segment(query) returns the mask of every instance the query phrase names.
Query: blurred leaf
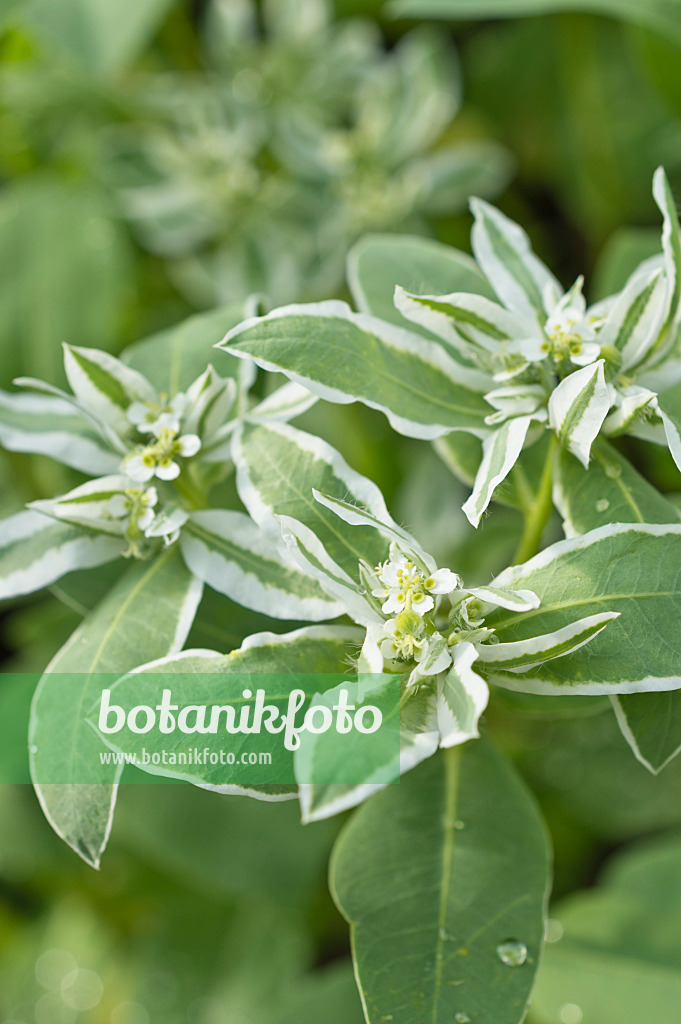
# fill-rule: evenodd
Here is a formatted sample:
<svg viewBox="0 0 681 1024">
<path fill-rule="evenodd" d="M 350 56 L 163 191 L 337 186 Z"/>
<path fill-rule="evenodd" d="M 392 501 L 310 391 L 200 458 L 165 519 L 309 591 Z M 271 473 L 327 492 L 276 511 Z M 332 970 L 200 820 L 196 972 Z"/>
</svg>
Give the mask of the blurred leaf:
<svg viewBox="0 0 681 1024">
<path fill-rule="evenodd" d="M 236 301 L 226 306 L 188 318 L 177 325 L 127 347 L 122 355 L 123 361 L 152 381 L 157 390 L 173 395 L 185 389 L 205 371 L 207 364 L 213 363 L 221 376 L 237 375 L 239 365 L 236 359 L 216 350 L 215 346 L 231 328 L 237 325 L 245 316 L 244 302 Z"/>
<path fill-rule="evenodd" d="M 351 965 L 336 964 L 303 977 L 298 984 L 293 995 L 282 1000 L 283 1005 L 266 1024 L 318 1024 L 322 1021 L 326 1024 L 364 1024 L 365 1020 L 360 999 Z"/>
<path fill-rule="evenodd" d="M 173 0 L 70 0 L 57 6 L 49 0 L 28 0 L 27 16 L 56 52 L 64 56 L 95 77 L 104 77 L 120 71 L 133 60 L 155 31 Z"/>
<path fill-rule="evenodd" d="M 606 298 L 620 291 L 630 276 L 644 260 L 659 253 L 661 249 L 659 230 L 653 229 L 620 228 L 612 235 L 601 252 L 594 271 L 591 298 L 595 301 Z"/>
<path fill-rule="evenodd" d="M 370 1024 L 393 1019 L 404 1024 L 422 1024 L 423 1020 L 491 1019 L 497 1024 L 516 1024 L 523 1019 L 533 982 L 542 943 L 549 856 L 543 827 L 533 802 L 508 763 L 483 741 L 475 741 L 432 758 L 366 803 L 353 817 L 339 837 L 332 862 L 331 882 L 336 901 L 352 927 L 356 968 Z"/>
<path fill-rule="evenodd" d="M 388 6 L 389 11 L 398 17 L 439 18 L 451 19 L 464 18 L 474 19 L 528 16 L 576 10 L 593 12 L 648 25 L 666 36 L 674 38 L 681 44 L 681 3 L 677 0 L 646 0 L 645 4 L 636 0 L 394 0 Z"/>
<path fill-rule="evenodd" d="M 331 822 L 302 826 L 297 802 L 264 802 L 206 792 L 187 785 L 152 785 L 125 784 L 119 798 L 113 837 L 113 842 L 121 842 L 184 883 L 215 897 L 256 894 L 299 909 L 315 898 L 316 889 L 324 881 L 327 859 L 338 824 Z M 140 781 L 126 776 L 123 781 Z"/>
<path fill-rule="evenodd" d="M 130 274 L 127 245 L 104 196 L 90 185 L 71 186 L 45 176 L 34 176 L 5 189 L 0 200 L 0 259 L 5 269 L 0 295 L 0 344 L 3 384 L 19 375 L 36 375 L 53 383 L 63 381 L 61 342 L 106 349 L 114 346 Z"/>
<path fill-rule="evenodd" d="M 678 954 L 681 943 L 681 842 L 677 837 L 627 852 L 611 866 L 597 889 L 571 896 L 552 909 L 552 918 L 559 922 L 563 937 L 547 946 L 532 1005 L 533 1020 L 540 1024 L 556 1024 L 567 1019 L 590 1024 L 639 1024 L 643 1020 L 654 1020 L 656 1024 L 676 1024 L 681 997 L 681 968 Z"/>
<path fill-rule="evenodd" d="M 348 281 L 357 309 L 402 327 L 407 327 L 407 322 L 394 305 L 393 297 L 397 284 L 409 292 L 442 295 L 460 291 L 481 294 L 491 299 L 494 293 L 473 259 L 463 252 L 435 241 L 406 235 L 377 235 L 366 235 L 350 251 L 348 258 Z M 419 327 L 409 323 L 410 329 L 419 331 Z M 432 337 L 431 333 L 424 330 L 426 337 Z"/>
<path fill-rule="evenodd" d="M 97 673 L 122 673 L 147 660 L 181 648 L 189 630 L 201 595 L 201 585 L 189 573 L 173 548 L 151 562 L 134 565 L 102 602 L 91 612 L 51 662 L 37 687 L 32 707 L 29 737 L 32 776 L 43 809 L 54 830 L 87 862 L 97 867 L 110 832 L 120 768 L 100 764 L 99 751 L 104 747 L 82 715 L 94 698 L 93 676 Z M 84 784 L 83 778 L 99 777 L 98 783 Z M 45 784 L 52 777 L 59 784 Z"/>
<path fill-rule="evenodd" d="M 681 689 L 670 692 L 613 696 L 612 700 L 620 727 L 638 759 L 653 773 L 661 772 L 681 751 Z"/>
</svg>

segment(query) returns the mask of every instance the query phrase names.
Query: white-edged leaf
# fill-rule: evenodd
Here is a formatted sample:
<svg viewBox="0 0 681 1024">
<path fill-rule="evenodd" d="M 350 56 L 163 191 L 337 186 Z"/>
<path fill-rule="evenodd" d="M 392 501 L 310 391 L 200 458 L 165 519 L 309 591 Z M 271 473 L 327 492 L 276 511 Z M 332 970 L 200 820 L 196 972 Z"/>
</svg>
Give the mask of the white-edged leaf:
<svg viewBox="0 0 681 1024">
<path fill-rule="evenodd" d="M 591 446 L 596 438 L 607 415 L 611 404 L 610 394 L 604 377 L 604 360 L 600 360 L 575 372 L 564 378 L 551 394 L 548 405 L 549 423 L 560 442 L 588 469 Z"/>
<path fill-rule="evenodd" d="M 89 422 L 101 436 L 113 449 L 124 455 L 128 450 L 122 439 L 108 420 L 93 408 L 82 402 L 75 396 L 49 383 L 36 378 L 28 377 L 18 377 L 13 382 L 16 386 L 28 389 L 41 395 L 54 396 L 72 407 Z"/>
<path fill-rule="evenodd" d="M 382 494 L 372 481 L 353 470 L 336 450 L 319 438 L 286 424 L 262 421 L 258 424 L 245 422 L 236 433 L 232 450 L 237 472 L 237 486 L 240 497 L 254 521 L 277 537 L 281 535 L 276 515 L 287 515 L 307 526 L 317 535 L 330 557 L 354 577 L 361 558 L 373 566 L 384 560 L 388 550 L 387 541 L 372 527 L 348 528 L 332 513 L 317 502 L 312 493 L 314 487 L 363 507 L 383 522 L 390 521 Z"/>
<path fill-rule="evenodd" d="M 405 318 L 425 328 L 440 337 L 465 357 L 470 358 L 481 349 L 494 355 L 502 350 L 503 343 L 515 339 L 521 339 L 537 333 L 536 320 L 513 313 L 498 304 L 480 295 L 457 293 L 439 296 L 431 295 L 419 295 L 407 292 L 398 286 L 395 291 L 395 305 Z"/>
<path fill-rule="evenodd" d="M 319 581 L 323 587 L 339 603 L 340 608 L 362 625 L 367 625 L 377 620 L 383 621 L 359 591 L 357 584 L 340 566 L 331 559 L 322 543 L 313 531 L 298 521 L 286 516 L 278 516 L 283 539 L 293 558 L 303 571 Z"/>
<path fill-rule="evenodd" d="M 483 457 L 474 482 L 472 493 L 462 507 L 463 511 L 472 525 L 477 527 L 483 514 L 492 498 L 496 487 L 504 480 L 515 464 L 522 450 L 533 415 L 515 417 L 506 421 L 502 426 L 487 437 L 483 444 Z"/>
<path fill-rule="evenodd" d="M 290 690 L 301 683 L 312 697 L 311 687 L 319 684 L 319 676 L 333 675 L 335 681 L 344 670 L 348 650 L 358 642 L 360 634 L 355 627 L 327 626 L 309 626 L 283 634 L 264 632 L 249 636 L 237 650 L 225 655 L 211 650 L 192 649 L 160 658 L 139 666 L 116 681 L 111 688 L 113 701 L 120 700 L 125 704 L 156 703 L 160 684 L 153 677 L 167 676 L 175 699 L 181 704 L 237 703 L 242 697 L 245 676 L 265 675 L 268 700 L 278 699 L 283 704 L 288 701 Z M 298 793 L 293 774 L 292 754 L 284 749 L 280 734 L 263 732 L 261 751 L 268 747 L 272 757 L 272 782 L 246 784 L 226 781 L 225 774 L 230 769 L 206 759 L 205 763 L 176 767 L 147 765 L 142 768 L 151 774 L 183 779 L 201 788 L 224 795 L 242 795 L 265 801 L 293 800 Z M 147 750 L 156 742 L 168 750 L 176 741 L 181 750 L 186 742 L 179 733 L 177 738 L 161 735 L 147 737 Z M 231 734 L 230 747 L 238 759 L 240 751 L 248 751 L 253 742 L 248 735 Z M 224 743 L 224 736 L 202 737 L 218 750 Z M 120 741 L 123 737 L 109 738 L 107 742 L 117 749 L 127 749 Z"/>
<path fill-rule="evenodd" d="M 439 737 L 436 698 L 428 686 L 414 690 L 403 704 L 400 717 L 400 747 L 397 767 L 401 776 L 435 753 L 438 747 Z M 367 781 L 355 784 L 332 784 L 324 785 L 302 782 L 299 786 L 299 796 L 303 821 L 307 823 L 322 820 L 357 806 L 384 788 L 387 783 Z"/>
<path fill-rule="evenodd" d="M 454 646 L 452 666 L 445 676 L 444 672 L 438 679 L 437 719 L 440 736 L 440 746 L 446 748 L 460 744 L 479 737 L 478 722 L 487 705 L 489 697 L 489 690 L 486 682 L 472 667 L 478 656 L 478 650 L 470 643 L 464 642 Z"/>
<path fill-rule="evenodd" d="M 104 600 L 88 615 L 51 662 L 37 687 L 32 703 L 29 733 L 31 775 L 43 810 L 54 831 L 86 861 L 97 868 L 110 833 L 121 766 L 101 764 L 99 754 L 105 748 L 83 715 L 101 691 L 96 679 L 101 672 L 122 674 L 149 659 L 179 650 L 184 644 L 201 598 L 202 584 L 188 572 L 175 549 L 169 549 L 152 562 L 134 564 Z"/>
<path fill-rule="evenodd" d="M 467 593 L 477 598 L 484 603 L 514 611 L 527 611 L 539 607 L 540 602 L 536 594 L 528 590 L 520 590 L 508 591 L 488 586 L 467 589 Z"/>
<path fill-rule="evenodd" d="M 348 403 L 356 400 L 385 413 L 394 429 L 408 436 L 431 440 L 455 429 L 484 436 L 484 417 L 490 411 L 481 394 L 490 386 L 487 377 L 456 362 L 440 345 L 421 336 L 365 314 L 354 313 L 344 302 L 330 301 L 323 303 L 282 307 L 263 317 L 249 319 L 228 333 L 220 346 L 233 354 L 254 359 L 262 368 L 284 374 L 322 398 L 331 402 Z"/>
<path fill-rule="evenodd" d="M 194 574 L 214 589 L 246 607 L 282 619 L 306 619 L 317 621 L 335 617 L 344 611 L 337 602 L 331 601 L 314 580 L 291 564 L 282 545 L 263 531 L 246 515 L 237 511 L 212 509 L 192 513 L 181 534 L 180 544 L 185 563 Z"/>
<path fill-rule="evenodd" d="M 156 391 L 145 377 L 108 353 L 98 350 L 71 346 L 64 344 L 64 362 L 66 375 L 73 392 L 80 403 L 91 408 L 118 431 L 123 431 L 129 428 L 125 415 L 127 409 L 134 401 L 153 402 L 157 400 Z"/>
<path fill-rule="evenodd" d="M 614 695 L 610 697 L 617 720 L 623 735 L 629 744 L 638 760 L 653 774 L 659 774 L 681 751 L 681 690 L 659 693 L 645 693 Z"/>
<path fill-rule="evenodd" d="M 405 553 L 412 552 L 422 561 L 429 571 L 434 571 L 437 566 L 433 558 L 424 550 L 413 536 L 394 522 L 388 514 L 380 518 L 368 511 L 340 498 L 322 493 L 315 488 L 313 494 L 316 501 L 328 508 L 348 524 L 355 526 L 370 526 L 376 529 L 388 539 L 398 544 Z"/>
<path fill-rule="evenodd" d="M 9 451 L 32 453 L 50 456 L 70 467 L 85 473 L 115 472 L 120 463 L 120 455 L 113 452 L 102 443 L 102 438 L 72 405 L 55 396 L 0 392 L 0 444 Z"/>
<path fill-rule="evenodd" d="M 677 466 L 681 471 L 681 384 L 677 384 L 675 387 L 657 396 L 656 406 L 663 423 L 665 437 L 671 454 Z"/>
<path fill-rule="evenodd" d="M 130 485 L 130 481 L 124 476 L 115 474 L 89 481 L 58 497 L 51 499 L 42 499 L 32 502 L 29 507 L 55 519 L 111 534 L 121 536 L 124 531 L 123 520 L 111 516 L 110 505 L 112 499 L 126 490 Z"/>
<path fill-rule="evenodd" d="M 524 671 L 534 666 L 577 650 L 596 636 L 612 621 L 619 617 L 620 612 L 606 612 L 580 619 L 552 633 L 514 642 L 491 644 L 480 644 L 477 649 L 480 662 L 486 666 L 498 667 L 505 671 Z"/>
<path fill-rule="evenodd" d="M 681 524 L 640 524 L 611 524 L 552 545 L 526 563 L 503 571 L 493 585 L 502 588 L 529 587 L 542 601 L 538 609 L 520 613 L 497 609 L 486 617 L 485 625 L 495 629 L 501 643 L 520 641 L 559 630 L 580 619 L 605 613 L 621 613 L 597 636 L 575 652 L 550 661 L 524 673 L 504 673 L 497 669 L 489 680 L 507 688 L 536 693 L 579 694 L 630 693 L 681 689 L 681 636 L 676 626 L 681 614 Z"/>
<path fill-rule="evenodd" d="M 36 511 L 25 510 L 0 521 L 0 600 L 30 593 L 49 585 L 73 570 L 96 567 L 113 560 L 124 553 L 126 545 L 122 540 L 58 522 Z"/>
<path fill-rule="evenodd" d="M 666 347 L 673 338 L 671 327 L 676 320 L 681 299 L 681 230 L 676 202 L 664 169 L 660 167 L 656 170 L 653 180 L 653 196 L 664 217 L 662 240 L 668 289 L 668 300 L 666 320 L 663 330 L 663 336 L 660 340 L 662 346 Z"/>
<path fill-rule="evenodd" d="M 542 323 L 563 296 L 563 290 L 556 278 L 533 252 L 529 238 L 524 230 L 494 207 L 480 199 L 472 199 L 471 207 L 475 220 L 471 238 L 471 242 L 476 261 L 487 277 L 500 300 L 512 312 L 528 314 Z"/>
<path fill-rule="evenodd" d="M 664 321 L 666 306 L 667 279 L 658 267 L 645 273 L 635 272 L 617 297 L 607 318 L 598 334 L 598 342 L 601 346 L 610 345 L 620 350 L 623 372 L 641 363 L 657 337 Z"/>
</svg>

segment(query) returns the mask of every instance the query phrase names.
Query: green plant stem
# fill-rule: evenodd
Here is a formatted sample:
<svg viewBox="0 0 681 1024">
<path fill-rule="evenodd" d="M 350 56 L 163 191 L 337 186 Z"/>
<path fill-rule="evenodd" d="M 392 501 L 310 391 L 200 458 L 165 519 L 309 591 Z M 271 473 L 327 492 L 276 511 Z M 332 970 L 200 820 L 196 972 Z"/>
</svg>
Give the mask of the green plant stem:
<svg viewBox="0 0 681 1024">
<path fill-rule="evenodd" d="M 555 435 L 551 434 L 549 446 L 539 486 L 534 501 L 529 509 L 524 510 L 525 522 L 522 536 L 513 558 L 513 564 L 519 564 L 525 562 L 538 552 L 542 536 L 552 510 L 552 476 L 553 460 L 556 443 Z"/>
</svg>

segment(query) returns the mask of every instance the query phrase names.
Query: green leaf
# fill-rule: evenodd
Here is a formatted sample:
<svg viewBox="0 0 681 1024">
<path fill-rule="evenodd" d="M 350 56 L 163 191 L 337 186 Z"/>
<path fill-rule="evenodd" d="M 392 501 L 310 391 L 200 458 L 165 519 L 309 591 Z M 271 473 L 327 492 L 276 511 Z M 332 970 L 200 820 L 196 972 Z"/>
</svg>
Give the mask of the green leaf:
<svg viewBox="0 0 681 1024">
<path fill-rule="evenodd" d="M 630 694 L 611 697 L 617 720 L 624 736 L 640 762 L 654 774 L 660 773 L 681 751 L 681 690 L 660 693 Z"/>
<path fill-rule="evenodd" d="M 180 541 L 183 558 L 191 572 L 214 589 L 247 608 L 267 614 L 274 618 L 318 621 L 342 615 L 343 608 L 329 598 L 313 580 L 293 566 L 283 552 L 283 545 L 261 530 L 248 516 L 239 512 L 213 509 L 193 513 L 183 528 Z"/>
<path fill-rule="evenodd" d="M 554 466 L 554 502 L 562 517 L 567 538 L 577 536 L 608 523 L 678 523 L 681 519 L 681 512 L 638 473 L 628 460 L 606 441 L 600 439 L 592 449 L 592 457 L 588 471 L 569 453 L 561 449 L 557 451 Z"/>
<path fill-rule="evenodd" d="M 110 832 L 120 768 L 99 764 L 99 752 L 105 748 L 82 714 L 94 699 L 97 673 L 122 673 L 147 660 L 181 648 L 191 626 L 201 595 L 202 585 L 187 571 L 176 550 L 170 549 L 151 562 L 136 564 L 116 585 L 106 598 L 90 613 L 50 663 L 37 688 L 32 705 L 29 735 L 32 778 L 43 810 L 54 830 L 87 862 L 97 867 Z M 83 777 L 98 779 L 91 784 L 82 784 Z M 59 784 L 45 784 L 48 778 L 59 778 Z"/>
<path fill-rule="evenodd" d="M 509 18 L 579 10 L 608 15 L 648 26 L 681 43 L 681 30 L 678 14 L 680 6 L 678 0 L 648 0 L 643 4 L 636 0 L 393 0 L 388 7 L 389 11 L 397 17 L 458 19 Z"/>
<path fill-rule="evenodd" d="M 500 1024 L 519 1024 L 526 1011 L 542 943 L 549 857 L 543 825 L 528 793 L 508 763 L 483 741 L 476 741 L 434 757 L 363 806 L 342 832 L 332 858 L 331 885 L 336 902 L 351 925 L 356 972 L 369 1024 L 392 1019 L 403 1024 L 479 1019 Z M 525 958 L 520 966 L 507 966 L 497 951 L 511 941 Z"/>
<path fill-rule="evenodd" d="M 221 376 L 237 376 L 240 364 L 236 359 L 231 360 L 225 355 L 218 355 L 215 351 L 215 345 L 228 331 L 242 320 L 244 313 L 244 302 L 236 301 L 226 306 L 190 317 L 179 324 L 127 347 L 121 357 L 124 362 L 150 380 L 158 391 L 171 395 L 184 390 L 204 372 L 209 363 L 218 363 Z"/>
<path fill-rule="evenodd" d="M 311 529 L 321 541 L 330 557 L 354 578 L 361 558 L 375 566 L 386 557 L 388 544 L 372 527 L 347 527 L 332 513 L 314 499 L 313 487 L 340 498 L 346 498 L 365 508 L 384 521 L 388 515 L 383 497 L 374 483 L 350 468 L 338 452 L 320 438 L 283 424 L 260 424 L 244 423 L 235 436 L 233 450 L 239 494 L 252 518 L 265 530 L 280 536 L 280 528 L 275 516 L 289 516 Z"/>
<path fill-rule="evenodd" d="M 435 241 L 414 236 L 377 234 L 366 236 L 351 249 L 348 256 L 347 274 L 349 287 L 358 310 L 403 327 L 406 323 L 394 304 L 395 287 L 399 286 L 409 292 L 421 294 L 446 294 L 456 291 L 482 295 L 490 299 L 494 298 L 494 292 L 472 258 L 459 250 Z"/>
<path fill-rule="evenodd" d="M 565 446 L 588 469 L 591 446 L 597 436 L 610 408 L 610 397 L 604 374 L 604 360 L 600 359 L 595 363 L 572 373 L 561 381 L 551 394 L 548 406 L 550 426 L 555 432 L 561 445 Z"/>
<path fill-rule="evenodd" d="M 561 938 L 547 945 L 532 1006 L 533 1022 L 547 1024 L 566 1019 L 567 1007 L 577 1007 L 585 1024 L 637 1024 L 645 1019 L 660 1024 L 676 1024 L 681 996 L 681 971 L 678 955 L 681 935 L 681 844 L 678 835 L 630 849 L 610 866 L 599 886 L 573 895 L 557 904 L 551 915 L 560 924 Z"/>
<path fill-rule="evenodd" d="M 508 420 L 497 430 L 490 434 L 483 444 L 483 454 L 473 486 L 473 492 L 462 507 L 471 525 L 477 527 L 483 514 L 487 508 L 497 487 L 508 475 L 519 458 L 533 417 L 529 416 L 518 416 Z"/>
<path fill-rule="evenodd" d="M 171 0 L 79 0 L 71 0 L 58 10 L 49 0 L 29 0 L 27 14 L 38 30 L 57 52 L 96 77 L 104 77 L 120 71 L 135 58 L 151 37 L 169 8 Z"/>
<path fill-rule="evenodd" d="M 325 1024 L 364 1024 L 364 1017 L 351 965 L 343 963 L 332 965 L 305 977 L 301 981 L 293 994 L 283 1000 L 281 1008 L 277 1010 L 269 1024 L 318 1024 L 323 1020 Z"/>
<path fill-rule="evenodd" d="M 354 313 L 342 302 L 331 302 L 283 307 L 264 317 L 247 320 L 228 334 L 220 346 L 232 353 L 253 358 L 264 369 L 284 373 L 324 399 L 343 404 L 356 400 L 385 413 L 394 429 L 407 436 L 432 439 L 454 430 L 464 430 L 481 436 L 485 433 L 484 418 L 490 411 L 480 392 L 488 389 L 488 379 L 454 361 L 439 345 L 373 317 Z"/>
<path fill-rule="evenodd" d="M 659 394 L 657 400 L 659 412 L 663 422 L 666 437 L 670 452 L 677 466 L 681 471 L 681 383 L 677 383 L 674 387 Z"/>
<path fill-rule="evenodd" d="M 45 395 L 15 394 L 0 392 L 0 443 L 9 451 L 34 453 L 46 455 L 84 473 L 97 474 L 115 472 L 120 464 L 120 456 L 115 454 L 103 444 L 101 436 L 95 432 L 87 421 L 69 404 L 55 397 Z"/>
<path fill-rule="evenodd" d="M 74 395 L 83 406 L 90 408 L 121 432 L 131 427 L 124 415 L 132 402 L 154 402 L 157 396 L 153 388 L 146 378 L 108 353 L 100 350 L 76 347 L 64 344 L 64 362 L 66 375 Z"/>
<path fill-rule="evenodd" d="M 506 308 L 512 311 L 533 316 L 542 323 L 561 298 L 563 291 L 558 281 L 532 250 L 529 238 L 524 230 L 498 210 L 482 200 L 472 199 L 471 206 L 475 221 L 471 237 L 471 242 L 476 261 L 494 289 L 495 293 Z"/>
<path fill-rule="evenodd" d="M 607 612 L 621 613 L 599 636 L 577 651 L 523 673 L 497 673 L 490 681 L 514 690 L 536 693 L 628 693 L 681 689 L 681 639 L 675 627 L 681 608 L 679 569 L 681 562 L 681 525 L 614 524 L 553 545 L 523 565 L 505 570 L 493 583 L 501 589 L 528 588 L 536 593 L 541 603 L 538 609 L 518 614 L 499 609 L 486 617 L 486 626 L 494 627 L 501 642 L 511 642 L 558 630 L 577 619 Z"/>
<path fill-rule="evenodd" d="M 125 543 L 119 539 L 58 522 L 38 512 L 25 510 L 0 521 L 0 600 L 33 592 L 49 585 L 73 570 L 102 565 L 119 557 L 125 549 Z"/>
<path fill-rule="evenodd" d="M 653 181 L 653 195 L 663 215 L 664 220 L 662 238 L 665 261 L 665 269 L 669 290 L 667 318 L 663 334 L 669 333 L 672 341 L 674 336 L 671 327 L 677 316 L 681 299 L 681 229 L 675 198 L 664 170 L 661 166 L 655 173 Z"/>
<path fill-rule="evenodd" d="M 343 668 L 349 644 L 358 640 L 358 631 L 351 627 L 312 626 L 281 635 L 262 633 L 248 637 L 238 650 L 226 655 L 207 650 L 192 650 L 144 664 L 117 680 L 111 688 L 111 703 L 131 707 L 141 703 L 156 706 L 161 688 L 155 677 L 176 675 L 176 680 L 168 679 L 174 702 L 181 706 L 243 703 L 244 675 L 266 675 L 267 703 L 286 709 L 291 688 L 300 686 L 310 698 L 319 687 L 319 675 L 332 674 L 334 684 Z M 240 793 L 264 800 L 294 799 L 298 789 L 293 780 L 293 753 L 285 749 L 280 735 L 263 731 L 258 742 L 258 753 L 271 753 L 271 764 L 264 769 L 267 775 L 279 777 L 266 782 L 240 783 L 225 781 L 226 768 L 219 763 L 167 766 L 139 766 L 149 773 L 187 780 L 198 786 L 224 794 Z M 154 732 L 144 736 L 145 748 L 151 754 L 157 745 L 169 752 L 187 750 L 187 737 L 184 733 L 162 734 Z M 139 753 L 139 736 L 127 730 L 107 738 L 107 742 L 116 750 L 131 754 Z M 236 756 L 238 765 L 241 752 L 253 752 L 253 741 L 249 734 L 230 734 L 230 749 Z M 224 748 L 224 736 L 208 733 L 201 736 L 202 744 L 217 751 Z M 86 712 L 96 725 L 99 694 L 92 693 Z"/>
</svg>

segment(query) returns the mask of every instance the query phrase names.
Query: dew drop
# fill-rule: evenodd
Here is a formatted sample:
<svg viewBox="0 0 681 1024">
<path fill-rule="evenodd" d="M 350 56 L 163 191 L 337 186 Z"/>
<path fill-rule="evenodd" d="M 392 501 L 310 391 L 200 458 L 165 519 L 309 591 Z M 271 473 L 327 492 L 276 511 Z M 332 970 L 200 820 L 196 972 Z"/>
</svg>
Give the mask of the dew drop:
<svg viewBox="0 0 681 1024">
<path fill-rule="evenodd" d="M 597 501 L 595 507 L 597 512 L 601 513 L 606 512 L 610 505 L 609 499 L 602 498 Z"/>
<path fill-rule="evenodd" d="M 386 1023 L 384 1024 L 388 1024 L 394 1019 L 392 1014 L 388 1014 L 381 1017 L 381 1021 Z"/>
<path fill-rule="evenodd" d="M 30 746 L 30 752 L 33 756 L 34 755 L 38 753 L 38 747 L 35 743 Z"/>
<path fill-rule="evenodd" d="M 559 941 L 563 937 L 564 931 L 562 923 L 558 919 L 549 918 L 546 923 L 545 932 L 545 941 L 548 943 L 554 943 Z"/>
<path fill-rule="evenodd" d="M 582 1009 L 579 1005 L 572 1003 L 567 1003 L 562 1006 L 559 1011 L 559 1018 L 562 1024 L 579 1024 L 583 1021 L 584 1015 Z"/>
<path fill-rule="evenodd" d="M 465 828 L 465 824 L 462 820 L 458 820 L 454 822 L 454 828 L 457 830 L 462 830 Z"/>
<path fill-rule="evenodd" d="M 525 944 L 517 940 L 509 939 L 501 943 L 496 947 L 496 951 L 499 958 L 504 964 L 510 967 L 516 967 L 521 966 L 527 961 L 528 950 Z"/>
<path fill-rule="evenodd" d="M 608 478 L 612 479 L 616 479 L 622 475 L 622 470 L 621 466 L 613 463 L 608 463 L 605 468 L 605 473 Z"/>
<path fill-rule="evenodd" d="M 462 1012 L 456 1012 L 454 1019 L 457 1024 L 470 1024 L 471 1018 L 466 1013 Z"/>
</svg>

